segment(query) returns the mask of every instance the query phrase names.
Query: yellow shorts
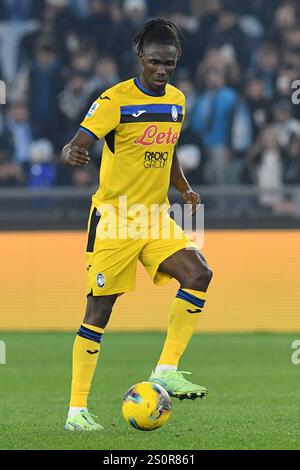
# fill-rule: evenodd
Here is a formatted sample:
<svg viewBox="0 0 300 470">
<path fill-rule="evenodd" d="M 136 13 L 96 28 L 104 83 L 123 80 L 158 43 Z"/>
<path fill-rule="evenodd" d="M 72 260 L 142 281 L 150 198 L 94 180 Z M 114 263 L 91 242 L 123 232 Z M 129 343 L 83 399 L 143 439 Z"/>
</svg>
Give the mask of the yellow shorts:
<svg viewBox="0 0 300 470">
<path fill-rule="evenodd" d="M 169 275 L 158 271 L 159 266 L 163 261 L 176 252 L 185 248 L 199 250 L 198 246 L 190 239 L 168 214 L 163 216 L 164 222 L 170 225 L 170 235 L 166 239 L 166 235 L 162 236 L 162 223 L 156 230 L 144 232 L 143 237 L 139 236 L 132 238 L 128 237 L 123 239 L 118 236 L 114 238 L 103 238 L 103 222 L 101 216 L 96 207 L 92 204 L 88 225 L 88 237 L 86 254 L 87 270 L 87 295 L 100 296 L 129 292 L 135 289 L 136 269 L 138 260 L 143 264 L 155 284 L 163 285 L 173 278 Z M 114 227 L 118 233 L 118 227 Z"/>
</svg>

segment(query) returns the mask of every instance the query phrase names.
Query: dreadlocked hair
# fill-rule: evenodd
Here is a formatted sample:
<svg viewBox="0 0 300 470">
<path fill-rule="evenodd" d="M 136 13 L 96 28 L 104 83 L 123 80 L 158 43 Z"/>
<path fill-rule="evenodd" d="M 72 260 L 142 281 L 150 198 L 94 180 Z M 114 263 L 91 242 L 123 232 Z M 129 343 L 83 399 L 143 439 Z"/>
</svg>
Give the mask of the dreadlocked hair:
<svg viewBox="0 0 300 470">
<path fill-rule="evenodd" d="M 142 52 L 145 43 L 151 43 L 162 44 L 175 45 L 177 49 L 179 58 L 182 51 L 181 44 L 181 40 L 183 37 L 181 30 L 171 21 L 164 18 L 158 18 L 149 21 L 144 24 L 140 29 L 135 36 L 133 40 L 134 45 L 136 46 L 138 55 Z"/>
</svg>

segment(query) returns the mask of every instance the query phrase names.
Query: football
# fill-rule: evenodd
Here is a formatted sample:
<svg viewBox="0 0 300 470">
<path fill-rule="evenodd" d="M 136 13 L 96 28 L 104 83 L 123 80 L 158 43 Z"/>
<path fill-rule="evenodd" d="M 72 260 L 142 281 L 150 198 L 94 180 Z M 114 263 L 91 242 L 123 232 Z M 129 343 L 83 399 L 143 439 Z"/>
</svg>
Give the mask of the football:
<svg viewBox="0 0 300 470">
<path fill-rule="evenodd" d="M 164 425 L 170 416 L 171 408 L 171 400 L 166 390 L 161 386 L 152 382 L 142 382 L 132 386 L 126 393 L 124 396 L 122 404 L 122 413 L 126 422 L 136 429 L 143 431 L 149 431 L 157 429 Z"/>
</svg>

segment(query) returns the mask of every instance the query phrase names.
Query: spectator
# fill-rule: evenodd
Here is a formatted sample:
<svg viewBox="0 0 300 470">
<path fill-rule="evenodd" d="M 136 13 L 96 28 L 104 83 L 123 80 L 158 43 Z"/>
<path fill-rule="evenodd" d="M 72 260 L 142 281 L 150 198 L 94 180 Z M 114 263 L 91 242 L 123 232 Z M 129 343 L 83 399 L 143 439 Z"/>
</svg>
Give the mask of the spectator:
<svg viewBox="0 0 300 470">
<path fill-rule="evenodd" d="M 109 13 L 111 21 L 112 21 L 112 29 L 114 30 L 120 25 L 121 25 L 124 20 L 124 12 L 122 8 L 121 4 L 117 3 L 112 3 L 112 5 L 110 7 Z"/>
<path fill-rule="evenodd" d="M 94 73 L 95 62 L 97 59 L 97 53 L 95 49 L 92 44 L 85 44 L 78 49 L 72 54 L 71 59 L 70 65 L 71 69 L 79 73 L 84 73 L 82 74 L 90 75 Z"/>
<path fill-rule="evenodd" d="M 76 17 L 80 20 L 87 17 L 89 15 L 90 9 L 90 1 L 88 0 L 69 0 L 69 4 L 72 11 L 75 16 Z"/>
<path fill-rule="evenodd" d="M 250 156 L 254 165 L 254 178 L 260 191 L 258 200 L 259 198 L 260 205 L 268 209 L 276 210 L 282 200 L 281 192 L 283 183 L 283 174 L 285 154 L 280 144 L 276 130 L 269 126 L 264 129 L 261 135 L 256 143 Z"/>
<path fill-rule="evenodd" d="M 186 103 L 186 113 L 180 137 L 180 140 L 177 149 L 178 155 L 184 169 L 187 173 L 191 184 L 198 184 L 203 183 L 202 165 L 203 145 L 201 137 L 198 133 L 194 133 L 191 129 L 190 122 L 192 115 L 192 111 L 196 102 L 197 95 L 195 87 L 191 78 L 186 70 L 180 70 L 177 76 L 176 86 L 185 93 Z"/>
<path fill-rule="evenodd" d="M 242 67 L 248 66 L 249 56 L 249 46 L 247 37 L 242 30 L 239 24 L 239 20 L 238 16 L 233 9 L 228 8 L 224 8 L 218 18 L 217 22 L 212 31 L 210 39 L 211 44 L 222 46 L 226 46 L 230 50 L 230 54 L 236 58 L 238 63 Z"/>
<path fill-rule="evenodd" d="M 264 86 L 263 81 L 258 77 L 252 74 L 247 80 L 245 86 L 245 90 L 244 99 L 249 111 L 251 121 L 251 125 L 252 141 L 254 142 L 257 138 L 260 133 L 270 119 L 270 114 L 269 110 L 270 106 L 270 102 L 264 95 Z"/>
<path fill-rule="evenodd" d="M 177 150 L 178 158 L 181 164 L 183 170 L 189 181 L 193 185 L 197 185 L 201 184 L 202 180 L 202 176 L 201 171 L 202 168 L 201 163 L 201 154 L 200 150 L 198 146 L 192 143 L 187 143 L 189 144 L 184 144 L 179 146 Z"/>
<path fill-rule="evenodd" d="M 76 168 L 72 171 L 72 175 L 71 180 L 73 186 L 84 188 L 85 187 L 89 187 L 93 185 L 97 185 L 98 181 L 98 176 L 93 165 L 90 166 L 86 168 Z"/>
<path fill-rule="evenodd" d="M 28 170 L 28 183 L 29 187 L 34 188 L 41 188 L 54 187 L 56 180 L 56 172 L 54 156 L 54 150 L 52 144 L 48 140 L 44 139 L 40 139 L 32 143 L 30 147 L 30 164 Z"/>
<path fill-rule="evenodd" d="M 205 12 L 201 15 L 200 19 L 199 30 L 200 36 L 201 34 L 200 42 L 202 49 L 206 49 L 207 45 L 208 38 L 210 38 L 213 30 L 217 24 L 223 8 L 222 0 L 211 0 L 206 4 Z"/>
<path fill-rule="evenodd" d="M 33 138 L 31 126 L 29 118 L 29 113 L 27 104 L 25 102 L 17 101 L 9 106 L 7 117 L 4 125 L 5 127 L 4 133 L 7 132 L 11 140 L 12 148 L 12 155 L 14 161 L 25 166 L 29 158 L 29 148 L 32 142 Z"/>
<path fill-rule="evenodd" d="M 19 45 L 24 35 L 29 33 L 38 29 L 38 23 L 36 19 L 40 12 L 41 4 L 40 0 L 33 2 L 33 0 L 0 0 L 0 61 L 4 79 L 9 83 L 13 82 L 18 67 Z"/>
<path fill-rule="evenodd" d="M 64 118 L 66 139 L 75 134 L 78 128 L 79 124 L 83 119 L 90 105 L 91 97 L 95 92 L 95 85 L 92 79 L 88 77 L 88 75 L 82 72 L 76 71 L 70 76 L 62 92 L 59 96 L 59 102 L 60 110 Z"/>
<path fill-rule="evenodd" d="M 283 99 L 289 100 L 291 95 L 292 83 L 295 80 L 299 78 L 299 69 L 287 65 L 282 67 L 278 71 L 276 82 L 276 92 L 275 96 L 277 101 Z"/>
<path fill-rule="evenodd" d="M 0 21 L 24 21 L 29 20 L 33 18 L 37 18 L 41 15 L 41 11 L 44 3 L 40 0 L 0 0 Z"/>
<path fill-rule="evenodd" d="M 284 40 L 285 33 L 291 29 L 296 25 L 297 21 L 297 8 L 295 3 L 291 2 L 287 3 L 281 3 L 275 11 L 274 22 L 269 23 L 269 37 L 271 41 L 275 44 L 280 47 Z"/>
<path fill-rule="evenodd" d="M 274 23 L 274 14 L 278 8 L 282 4 L 282 0 L 253 0 L 250 2 L 239 2 L 238 5 L 244 7 L 249 8 L 249 10 L 245 13 L 253 15 L 259 19 L 263 27 L 264 31 L 264 35 L 266 39 L 270 39 L 270 30 Z"/>
<path fill-rule="evenodd" d="M 103 91 L 113 86 L 119 82 L 120 78 L 118 74 L 118 67 L 116 61 L 111 57 L 104 57 L 99 59 L 96 65 L 95 69 L 95 73 L 93 77 L 93 83 L 95 90 L 95 97 L 99 96 Z"/>
<path fill-rule="evenodd" d="M 279 64 L 279 55 L 276 49 L 273 44 L 269 43 L 263 43 L 259 48 L 257 52 L 256 58 L 256 62 L 254 68 L 256 75 L 263 81 L 264 87 L 264 96 L 269 99 L 273 98 L 275 93 L 275 86 L 276 80 Z"/>
<path fill-rule="evenodd" d="M 285 39 L 282 50 L 283 63 L 288 66 L 292 67 L 296 69 L 299 68 L 300 52 L 300 48 L 299 44 L 300 38 L 300 25 L 298 24 L 286 32 L 284 38 Z"/>
<path fill-rule="evenodd" d="M 125 0 L 124 5 L 124 12 L 127 19 L 128 23 L 134 32 L 135 30 L 147 20 L 147 4 L 145 0 Z"/>
<path fill-rule="evenodd" d="M 187 69 L 192 73 L 195 72 L 197 65 L 199 61 L 203 56 L 203 48 L 204 44 L 201 41 L 201 36 L 199 28 L 199 20 L 195 17 L 185 15 L 180 11 L 176 10 L 173 14 L 169 15 L 171 21 L 172 21 L 179 27 L 182 32 L 184 39 L 182 47 L 182 54 L 180 60 L 180 66 Z"/>
<path fill-rule="evenodd" d="M 143 23 L 148 20 L 147 8 L 147 4 L 145 0 L 125 0 L 124 5 L 124 15 L 123 20 L 115 24 L 111 38 L 111 52 L 117 61 L 119 69 L 122 74 L 122 78 L 126 79 L 131 75 L 133 70 L 136 70 L 137 64 L 137 60 L 135 52 L 132 46 L 132 39 L 134 36 L 138 27 Z"/>
<path fill-rule="evenodd" d="M 21 68 L 27 65 L 31 62 L 34 52 L 35 45 L 39 37 L 48 37 L 55 38 L 55 15 L 53 10 L 50 5 L 46 5 L 44 9 L 42 14 L 41 19 L 36 29 L 24 35 L 20 43 L 19 52 L 18 63 Z"/>
<path fill-rule="evenodd" d="M 1 144 L 0 148 L 0 187 L 10 187 L 21 186 L 25 184 L 26 180 L 25 174 L 20 164 L 13 161 L 11 155 L 8 150 L 3 148 Z M 0 142 L 1 143 L 1 137 Z"/>
<path fill-rule="evenodd" d="M 240 182 L 240 176 L 239 174 L 241 170 L 243 165 L 242 160 L 246 152 L 253 142 L 253 132 L 252 125 L 251 114 L 246 102 L 241 98 L 239 97 L 235 105 L 233 112 L 231 127 L 231 148 L 233 152 L 236 165 L 232 166 L 232 171 L 235 170 L 234 174 L 236 173 L 235 177 L 230 180 L 236 183 Z"/>
<path fill-rule="evenodd" d="M 238 65 L 233 54 L 226 47 L 212 46 L 207 48 L 203 61 L 198 65 L 197 72 L 197 83 L 200 88 L 203 84 L 203 81 L 209 69 L 216 69 L 225 75 L 227 83 L 231 85 L 237 84 L 240 74 Z"/>
<path fill-rule="evenodd" d="M 300 122 L 293 117 L 292 112 L 292 106 L 290 102 L 286 100 L 281 100 L 273 105 L 272 110 L 273 115 L 273 119 L 272 126 L 276 132 L 281 147 L 287 151 L 288 147 L 290 146 L 294 139 L 300 137 Z"/>
<path fill-rule="evenodd" d="M 231 127 L 235 106 L 238 100 L 236 92 L 225 84 L 225 80 L 224 75 L 218 70 L 212 69 L 209 70 L 205 79 L 206 87 L 204 91 L 197 99 L 191 122 L 191 129 L 202 138 L 206 152 L 206 161 L 204 169 L 204 178 L 206 183 L 223 184 L 228 183 L 232 172 L 232 154 L 230 149 L 231 135 Z"/>
<path fill-rule="evenodd" d="M 284 37 L 285 46 L 289 49 L 299 54 L 300 54 L 300 27 L 299 23 L 297 23 L 291 28 L 290 28 L 285 32 Z"/>
<path fill-rule="evenodd" d="M 58 45 L 60 43 L 60 47 L 64 48 L 65 43 L 68 39 L 68 35 L 77 27 L 77 23 L 71 9 L 69 5 L 69 0 L 46 0 L 46 8 L 48 8 L 48 15 L 53 17 L 55 28 L 55 33 Z"/>
<path fill-rule="evenodd" d="M 296 137 L 289 146 L 287 156 L 285 163 L 284 174 L 284 183 L 289 184 L 300 184 L 300 138 Z"/>
<path fill-rule="evenodd" d="M 89 14 L 86 18 L 81 21 L 79 29 L 82 38 L 90 40 L 96 47 L 99 54 L 108 54 L 110 51 L 110 40 L 112 28 L 112 21 L 109 15 L 108 3 L 107 0 L 90 0 L 90 9 Z"/>
<path fill-rule="evenodd" d="M 186 70 L 182 69 L 180 69 L 177 75 L 176 86 L 177 87 L 184 93 L 186 101 L 186 114 L 185 121 L 189 121 L 190 117 L 190 115 L 194 106 L 196 99 L 196 91 L 195 86 L 192 80 L 190 75 Z"/>
<path fill-rule="evenodd" d="M 62 70 L 55 46 L 49 38 L 42 38 L 38 39 L 35 49 L 35 56 L 30 66 L 25 68 L 19 76 L 19 89 L 18 93 L 22 99 L 28 98 L 29 106 L 34 138 L 46 138 L 52 141 L 57 149 L 61 146 L 61 116 L 59 112 L 58 101 L 58 95 L 62 88 L 63 84 Z"/>
<path fill-rule="evenodd" d="M 298 80 L 300 76 L 300 69 L 295 67 L 286 65 L 279 69 L 276 81 L 276 95 L 275 97 L 276 101 L 286 100 L 287 101 L 291 101 L 291 96 L 292 84 L 294 80 Z M 298 119 L 300 118 L 300 109 L 298 105 L 292 103 L 292 115 Z"/>
</svg>

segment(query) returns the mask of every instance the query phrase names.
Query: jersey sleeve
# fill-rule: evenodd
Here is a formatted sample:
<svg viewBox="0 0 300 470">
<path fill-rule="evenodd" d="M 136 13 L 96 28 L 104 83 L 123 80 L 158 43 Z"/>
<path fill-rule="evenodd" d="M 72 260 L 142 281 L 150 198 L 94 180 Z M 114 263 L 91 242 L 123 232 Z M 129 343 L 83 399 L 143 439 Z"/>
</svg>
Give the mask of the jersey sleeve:
<svg viewBox="0 0 300 470">
<path fill-rule="evenodd" d="M 91 135 L 97 139 L 100 139 L 117 127 L 120 122 L 120 106 L 113 94 L 108 92 L 104 92 L 91 106 L 86 115 L 84 119 L 80 125 L 80 130 L 81 130 Z"/>
</svg>

